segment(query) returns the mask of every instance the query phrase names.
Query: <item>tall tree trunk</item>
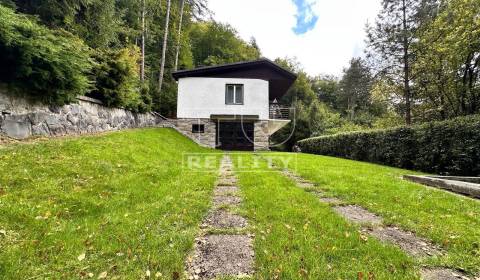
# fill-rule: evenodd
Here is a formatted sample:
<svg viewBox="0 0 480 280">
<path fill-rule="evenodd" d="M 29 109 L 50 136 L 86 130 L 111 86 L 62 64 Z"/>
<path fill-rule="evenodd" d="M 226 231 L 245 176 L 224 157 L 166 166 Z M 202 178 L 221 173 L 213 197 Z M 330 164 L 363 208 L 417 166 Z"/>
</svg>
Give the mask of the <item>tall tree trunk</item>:
<svg viewBox="0 0 480 280">
<path fill-rule="evenodd" d="M 164 34 L 162 52 L 162 56 L 160 68 L 159 79 L 158 90 L 160 94 L 161 92 L 163 81 L 164 72 L 166 56 L 167 43 L 169 27 L 169 20 L 170 14 L 171 0 L 167 0 L 167 5 L 166 18 Z"/>
<path fill-rule="evenodd" d="M 181 32 L 183 19 L 184 5 L 185 0 L 180 0 L 180 14 L 178 30 L 177 39 L 177 44 L 176 48 L 175 59 L 174 70 L 176 71 L 178 68 L 178 60 L 180 48 Z"/>
<path fill-rule="evenodd" d="M 471 54 L 468 54 L 468 55 L 464 64 L 465 69 L 464 69 L 463 73 L 462 82 L 462 88 L 460 98 L 460 108 L 462 116 L 467 114 L 467 109 L 466 100 L 469 89 L 468 86 L 468 75 L 470 67 L 471 59 Z"/>
<path fill-rule="evenodd" d="M 145 77 L 145 0 L 142 0 L 141 15 L 141 25 L 142 30 L 141 39 L 141 69 L 140 73 L 142 85 L 144 83 Z"/>
<path fill-rule="evenodd" d="M 408 55 L 409 47 L 408 41 L 407 26 L 406 5 L 406 1 L 404 0 L 402 2 L 402 7 L 403 17 L 402 21 L 403 25 L 403 61 L 404 83 L 404 87 L 405 109 L 405 121 L 407 125 L 411 125 L 411 95 L 410 82 L 409 84 L 410 78 L 410 71 Z"/>
</svg>

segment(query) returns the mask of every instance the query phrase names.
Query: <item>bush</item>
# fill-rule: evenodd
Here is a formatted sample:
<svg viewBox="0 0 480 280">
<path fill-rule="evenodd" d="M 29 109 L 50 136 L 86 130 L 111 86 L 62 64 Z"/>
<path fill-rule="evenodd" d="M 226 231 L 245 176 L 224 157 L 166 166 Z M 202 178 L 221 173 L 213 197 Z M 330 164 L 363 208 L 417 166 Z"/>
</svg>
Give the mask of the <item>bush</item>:
<svg viewBox="0 0 480 280">
<path fill-rule="evenodd" d="M 303 152 L 340 157 L 383 164 L 402 168 L 418 170 L 438 174 L 453 175 L 476 176 L 480 175 L 480 115 L 463 117 L 446 121 L 425 123 L 421 125 L 363 132 L 355 132 L 310 138 L 302 140 L 297 143 Z"/>
<path fill-rule="evenodd" d="M 63 30 L 51 30 L 38 24 L 36 20 L 23 15 L 17 14 L 11 9 L 0 5 L 0 81 L 21 88 L 36 97 L 50 104 L 55 104 L 59 105 L 73 101 L 75 97 L 86 93 L 91 88 L 91 79 L 89 75 L 92 65 L 89 48 L 78 38 Z"/>
<path fill-rule="evenodd" d="M 93 71 L 96 79 L 95 89 L 87 95 L 99 99 L 108 106 L 115 107 L 121 107 L 135 111 L 144 111 L 149 110 L 151 102 L 148 95 L 148 89 L 141 89 L 139 79 L 139 66 L 138 62 L 140 57 L 139 51 L 137 47 L 132 47 L 115 50 L 96 51 L 94 57 L 97 63 Z"/>
</svg>

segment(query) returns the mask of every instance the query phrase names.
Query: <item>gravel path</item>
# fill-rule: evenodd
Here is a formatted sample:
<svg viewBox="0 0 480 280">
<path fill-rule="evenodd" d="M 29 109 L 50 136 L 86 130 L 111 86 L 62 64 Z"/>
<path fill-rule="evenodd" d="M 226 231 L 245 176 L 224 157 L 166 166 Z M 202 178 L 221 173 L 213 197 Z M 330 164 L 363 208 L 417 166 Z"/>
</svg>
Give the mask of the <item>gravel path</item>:
<svg viewBox="0 0 480 280">
<path fill-rule="evenodd" d="M 225 156 L 222 160 L 220 170 L 220 177 L 214 190 L 213 207 L 209 212 L 202 223 L 203 234 L 196 238 L 194 251 L 188 259 L 186 265 L 187 279 L 213 279 L 219 277 L 230 277 L 241 278 L 250 277 L 254 271 L 253 267 L 254 263 L 253 235 L 240 232 L 245 230 L 248 224 L 247 220 L 234 212 L 235 208 L 239 206 L 242 201 L 242 197 L 238 196 L 239 190 L 236 185 L 237 181 L 233 171 L 233 167 L 229 157 Z M 211 234 L 216 231 L 221 231 L 221 234 Z"/>
<path fill-rule="evenodd" d="M 321 202 L 329 204 L 333 206 L 333 210 L 350 222 L 362 225 L 362 231 L 367 233 L 384 242 L 392 243 L 400 248 L 408 254 L 416 258 L 425 258 L 442 254 L 442 250 L 430 241 L 423 238 L 417 237 L 414 233 L 405 231 L 397 227 L 389 226 L 385 226 L 381 217 L 357 205 L 349 205 L 335 206 L 344 203 L 337 198 L 331 197 L 326 197 L 324 193 L 318 190 L 311 190 L 316 185 L 287 170 L 282 170 L 283 174 L 294 181 L 301 188 L 307 188 L 313 194 L 318 197 Z M 421 268 L 420 272 L 422 280 L 473 280 L 462 273 L 458 271 L 442 267 Z"/>
</svg>

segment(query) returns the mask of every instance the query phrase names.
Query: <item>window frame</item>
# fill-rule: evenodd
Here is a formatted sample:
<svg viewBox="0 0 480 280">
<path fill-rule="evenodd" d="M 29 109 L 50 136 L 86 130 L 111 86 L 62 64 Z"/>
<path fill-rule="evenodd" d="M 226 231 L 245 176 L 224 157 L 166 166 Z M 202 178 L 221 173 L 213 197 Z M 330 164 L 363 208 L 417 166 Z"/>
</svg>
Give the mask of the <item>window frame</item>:
<svg viewBox="0 0 480 280">
<path fill-rule="evenodd" d="M 244 84 L 226 84 L 225 89 L 225 104 L 228 105 L 244 105 L 245 92 L 244 87 L 245 89 Z M 236 100 L 237 86 L 241 86 L 242 90 L 242 102 L 240 103 L 236 103 Z M 233 86 L 233 103 L 231 103 L 227 102 L 228 87 L 230 86 Z"/>
<path fill-rule="evenodd" d="M 192 133 L 205 133 L 205 124 L 192 124 Z M 198 129 L 193 129 L 196 127 Z"/>
</svg>

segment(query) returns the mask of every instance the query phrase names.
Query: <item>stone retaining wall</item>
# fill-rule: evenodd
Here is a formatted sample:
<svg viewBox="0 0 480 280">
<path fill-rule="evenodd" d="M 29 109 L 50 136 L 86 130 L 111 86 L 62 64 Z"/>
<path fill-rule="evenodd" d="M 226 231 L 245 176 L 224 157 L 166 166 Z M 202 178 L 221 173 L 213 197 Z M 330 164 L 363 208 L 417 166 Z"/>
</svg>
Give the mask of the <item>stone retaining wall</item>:
<svg viewBox="0 0 480 280">
<path fill-rule="evenodd" d="M 86 97 L 79 97 L 76 103 L 62 106 L 49 106 L 44 104 L 32 102 L 24 98 L 9 94 L 8 95 L 6 89 L 0 88 L 0 133 L 15 139 L 23 139 L 34 136 L 53 136 L 70 135 L 100 132 L 131 128 L 161 126 L 171 126 L 158 117 L 150 113 L 143 114 L 117 108 L 109 108 L 102 105 L 100 101 Z"/>
</svg>

